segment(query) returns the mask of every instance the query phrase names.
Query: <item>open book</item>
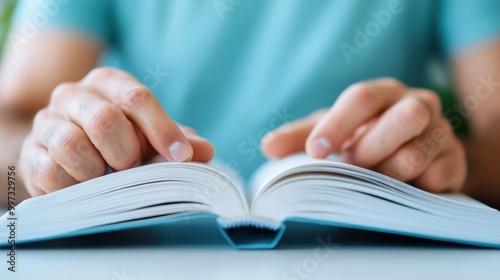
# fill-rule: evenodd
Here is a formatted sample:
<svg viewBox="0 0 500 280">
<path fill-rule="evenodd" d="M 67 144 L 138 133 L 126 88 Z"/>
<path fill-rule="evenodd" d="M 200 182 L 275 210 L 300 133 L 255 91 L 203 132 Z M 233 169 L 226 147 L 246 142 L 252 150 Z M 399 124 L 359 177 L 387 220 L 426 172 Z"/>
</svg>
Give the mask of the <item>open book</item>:
<svg viewBox="0 0 500 280">
<path fill-rule="evenodd" d="M 431 194 L 381 174 L 341 162 L 337 156 L 331 156 L 326 160 L 313 160 L 301 153 L 281 160 L 267 163 L 258 170 L 247 188 L 232 174 L 214 166 L 197 163 L 156 163 L 103 176 L 56 192 L 26 200 L 16 207 L 15 214 L 20 224 L 17 228 L 16 243 L 21 243 L 152 225 L 209 215 L 214 216 L 223 236 L 234 246 L 240 248 L 272 248 L 277 244 L 285 229 L 286 221 L 296 221 L 393 233 L 481 246 L 500 248 L 500 212 L 464 196 L 442 196 Z M 0 245 L 7 245 L 8 227 L 0 226 Z M 2 225 L 8 224 L 9 216 L 7 212 L 0 219 Z"/>
</svg>

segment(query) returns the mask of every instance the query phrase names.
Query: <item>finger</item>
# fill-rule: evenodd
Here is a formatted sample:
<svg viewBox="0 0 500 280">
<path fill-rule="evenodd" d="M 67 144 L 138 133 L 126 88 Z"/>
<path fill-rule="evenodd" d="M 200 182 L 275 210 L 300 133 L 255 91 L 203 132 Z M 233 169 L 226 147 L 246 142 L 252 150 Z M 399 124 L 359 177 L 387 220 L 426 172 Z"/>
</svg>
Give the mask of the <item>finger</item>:
<svg viewBox="0 0 500 280">
<path fill-rule="evenodd" d="M 397 151 L 373 169 L 379 172 L 390 176 L 402 181 L 410 181 L 416 178 L 429 168 L 429 166 L 434 159 L 448 147 L 450 146 L 453 140 L 453 136 L 451 130 L 444 124 L 427 129 L 422 135 L 400 147 Z"/>
<path fill-rule="evenodd" d="M 356 146 L 359 141 L 373 126 L 377 124 L 378 120 L 378 117 L 374 117 L 359 127 L 354 133 L 354 135 L 343 143 L 340 149 L 341 152 L 348 152 L 355 146 Z"/>
<path fill-rule="evenodd" d="M 189 135 L 193 135 L 197 136 L 198 134 L 196 130 L 190 127 L 181 125 L 178 124 L 179 129 L 180 129 L 185 136 Z"/>
<path fill-rule="evenodd" d="M 22 164 L 22 168 L 25 179 L 25 185 L 27 190 L 31 196 L 38 196 L 47 193 L 53 192 L 78 183 L 75 179 L 70 176 L 67 172 L 48 155 L 48 151 L 44 148 L 35 144 L 35 140 L 26 138 L 20 157 L 20 161 Z"/>
<path fill-rule="evenodd" d="M 464 150 L 457 141 L 455 145 L 448 151 L 450 152 L 443 153 L 432 162 L 423 174 L 414 181 L 415 186 L 430 192 L 458 192 L 462 188 L 466 178 L 467 170 Z"/>
<path fill-rule="evenodd" d="M 133 125 L 136 135 L 140 144 L 138 145 L 142 148 L 140 149 L 141 159 L 140 164 L 142 164 L 150 161 L 151 158 L 158 155 L 158 153 L 145 136 L 136 125 Z"/>
<path fill-rule="evenodd" d="M 215 150 L 213 146 L 209 141 L 204 138 L 200 137 L 195 130 L 189 127 L 183 126 L 178 126 L 184 134 L 191 145 L 193 149 L 193 154 L 192 161 L 201 162 L 207 162 L 211 160 L 214 156 Z M 164 158 L 156 159 L 154 158 L 158 156 L 158 154 L 150 144 L 150 148 L 143 151 L 144 156 L 141 162 L 147 164 L 165 160 Z M 141 132 L 137 130 L 139 136 L 140 142 L 144 144 L 148 144 L 147 139 L 143 136 Z"/>
<path fill-rule="evenodd" d="M 72 177 L 78 181 L 82 182 L 104 175 L 106 170 L 106 163 L 99 152 L 90 141 L 86 134 L 81 128 L 74 124 L 57 118 L 48 118 L 43 122 L 36 120 L 33 130 L 35 141 L 40 145 L 46 148 L 50 157 L 59 165 Z"/>
<path fill-rule="evenodd" d="M 33 183 L 33 180 L 40 177 L 38 169 L 34 159 L 36 154 L 34 150 L 35 145 L 31 132 L 24 140 L 21 151 L 19 156 L 19 160 L 20 170 L 22 170 L 22 177 L 24 185 L 29 195 L 33 197 L 42 195 L 47 193 L 43 191 Z"/>
<path fill-rule="evenodd" d="M 269 132 L 262 138 L 261 145 L 261 149 L 265 156 L 272 158 L 281 158 L 287 155 L 305 150 L 305 144 L 306 140 L 314 126 L 320 118 L 325 112 L 325 110 L 320 110 L 306 117 L 286 124 L 273 131 Z"/>
<path fill-rule="evenodd" d="M 353 135 L 357 128 L 367 121 L 395 103 L 405 95 L 406 87 L 393 79 L 377 79 L 377 80 L 359 83 L 349 87 L 341 94 L 336 102 L 325 115 L 317 124 L 312 131 L 306 142 L 306 150 L 309 155 L 316 158 L 324 158 L 329 154 L 338 151 L 342 144 Z"/>
<path fill-rule="evenodd" d="M 54 94 L 58 95 L 58 90 L 65 91 L 60 95 L 65 95 L 66 101 L 64 106 L 59 107 L 57 110 L 58 114 L 63 118 L 78 125 L 84 132 L 103 157 L 107 164 L 115 170 L 124 170 L 140 164 L 141 154 L 141 149 L 139 141 L 134 128 L 132 124 L 117 106 L 105 99 L 95 94 L 86 92 L 80 87 L 72 86 L 54 91 Z"/>
<path fill-rule="evenodd" d="M 215 150 L 212 144 L 208 140 L 204 138 L 199 136 L 195 129 L 182 125 L 178 125 L 181 130 L 188 140 L 191 145 L 193 149 L 193 156 L 192 161 L 203 162 L 207 162 L 211 160 L 214 156 Z"/>
<path fill-rule="evenodd" d="M 193 134 L 187 134 L 186 136 L 193 149 L 193 154 L 192 161 L 201 162 L 207 162 L 211 160 L 214 156 L 215 152 L 215 150 L 212 144 L 207 140 L 206 139 Z"/>
<path fill-rule="evenodd" d="M 422 133 L 430 123 L 431 119 L 431 113 L 426 105 L 423 104 L 419 99 L 409 95 L 383 113 L 378 121 L 358 142 L 353 152 L 354 159 L 357 165 L 364 167 L 370 167 L 379 163 L 392 154 L 404 144 Z"/>
<path fill-rule="evenodd" d="M 100 68 L 90 72 L 82 82 L 84 85 L 100 93 L 107 99 L 117 105 L 132 122 L 137 125 L 144 134 L 155 149 L 164 157 L 170 161 L 189 161 L 193 153 L 192 147 L 174 121 L 170 119 L 152 93 L 143 85 L 130 75 L 124 72 L 104 68 Z"/>
</svg>

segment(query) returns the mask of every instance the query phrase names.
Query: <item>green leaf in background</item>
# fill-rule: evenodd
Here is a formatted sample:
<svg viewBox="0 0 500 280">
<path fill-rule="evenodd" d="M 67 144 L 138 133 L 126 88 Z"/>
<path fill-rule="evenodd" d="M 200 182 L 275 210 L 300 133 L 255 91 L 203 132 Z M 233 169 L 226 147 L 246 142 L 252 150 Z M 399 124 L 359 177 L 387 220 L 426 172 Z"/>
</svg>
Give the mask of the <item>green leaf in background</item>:
<svg viewBox="0 0 500 280">
<path fill-rule="evenodd" d="M 16 3 L 16 0 L 0 0 L 0 54 L 5 43 L 8 32 L 12 14 Z"/>
<path fill-rule="evenodd" d="M 463 111 L 457 110 L 456 105 L 461 103 L 456 97 L 455 92 L 448 86 L 445 87 L 430 83 L 430 84 L 427 88 L 435 91 L 439 96 L 441 100 L 443 116 L 450 122 L 456 135 L 461 136 L 468 136 L 470 133 L 470 126 L 468 122 L 468 119 L 464 117 Z"/>
</svg>

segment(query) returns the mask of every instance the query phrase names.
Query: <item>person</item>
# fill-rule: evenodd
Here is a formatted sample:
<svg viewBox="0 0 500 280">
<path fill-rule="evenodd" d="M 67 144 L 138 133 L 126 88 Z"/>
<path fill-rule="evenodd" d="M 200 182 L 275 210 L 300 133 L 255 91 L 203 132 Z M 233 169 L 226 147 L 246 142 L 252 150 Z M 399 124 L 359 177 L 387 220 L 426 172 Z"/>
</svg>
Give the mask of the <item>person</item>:
<svg viewBox="0 0 500 280">
<path fill-rule="evenodd" d="M 216 153 L 229 167 L 248 177 L 267 157 L 276 158 L 303 151 L 315 158 L 323 158 L 332 153 L 340 153 L 345 161 L 383 173 L 431 192 L 463 191 L 490 204 L 500 203 L 500 145 L 500 2 L 494 0 L 432 1 L 381 0 L 373 1 L 254 1 L 232 0 L 200 1 L 179 0 L 175 1 L 27 0 L 19 2 L 0 72 L 0 96 L 3 157 L 16 164 L 19 174 L 18 187 L 22 182 L 31 196 L 43 195 L 105 174 L 108 168 L 118 171 L 145 164 L 157 155 L 171 161 L 210 161 Z M 472 125 L 469 137 L 457 137 L 452 130 L 464 124 L 446 118 L 438 95 L 426 87 L 426 75 L 431 58 L 446 62 L 451 70 L 453 85 L 459 101 L 454 107 Z"/>
</svg>

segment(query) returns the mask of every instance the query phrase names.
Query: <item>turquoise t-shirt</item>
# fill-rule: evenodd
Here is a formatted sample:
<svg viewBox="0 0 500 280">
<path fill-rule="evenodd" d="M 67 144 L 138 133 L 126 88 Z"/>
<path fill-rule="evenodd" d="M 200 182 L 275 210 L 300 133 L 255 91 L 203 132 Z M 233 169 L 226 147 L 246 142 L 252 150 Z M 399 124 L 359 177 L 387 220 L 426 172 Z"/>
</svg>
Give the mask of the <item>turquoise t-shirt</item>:
<svg viewBox="0 0 500 280">
<path fill-rule="evenodd" d="M 339 94 L 349 85 L 358 81 L 386 76 L 394 77 L 411 86 L 424 86 L 426 62 L 431 55 L 446 58 L 476 45 L 500 38 L 500 0 L 357 0 L 273 0 L 82 0 L 24 0 L 17 9 L 16 24 L 18 28 L 63 28 L 102 40 L 109 48 L 104 61 L 131 73 L 152 90 L 170 116 L 178 122 L 192 127 L 215 144 L 217 157 L 247 176 L 264 160 L 259 148 L 261 136 L 284 123 L 304 116 L 318 109 L 331 106 Z"/>
</svg>

